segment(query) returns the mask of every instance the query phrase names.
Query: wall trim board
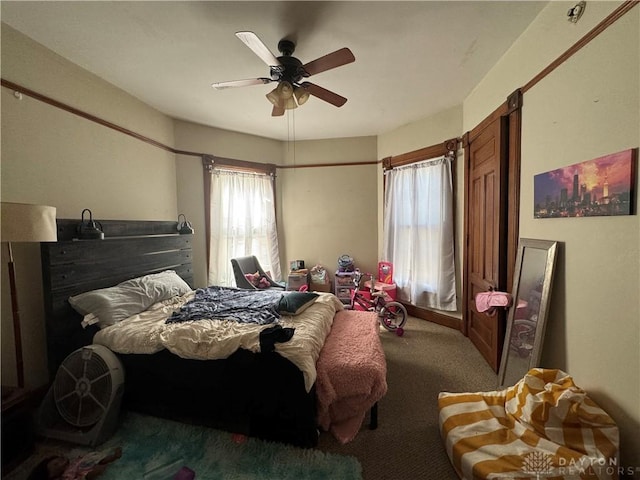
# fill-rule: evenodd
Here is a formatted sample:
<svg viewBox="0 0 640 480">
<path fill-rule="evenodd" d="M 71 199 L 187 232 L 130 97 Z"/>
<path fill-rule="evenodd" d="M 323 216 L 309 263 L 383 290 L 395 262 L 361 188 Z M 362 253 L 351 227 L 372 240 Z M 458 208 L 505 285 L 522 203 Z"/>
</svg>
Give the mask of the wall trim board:
<svg viewBox="0 0 640 480">
<path fill-rule="evenodd" d="M 0 80 L 1 86 L 28 96 L 49 105 L 129 136 L 153 146 L 177 155 L 204 157 L 214 157 L 227 163 L 224 164 L 232 166 L 242 164 L 246 166 L 253 163 L 257 169 L 262 164 L 258 162 L 252 162 L 218 157 L 210 153 L 198 152 L 176 149 L 144 135 L 138 133 L 126 128 L 52 98 L 37 92 L 14 82 L 1 78 Z M 352 166 L 377 164 L 382 161 L 377 161 L 337 163 L 298 165 L 274 165 L 278 169 L 305 168 Z"/>
<path fill-rule="evenodd" d="M 139 140 L 169 152 L 174 153 L 181 153 L 187 155 L 192 155 L 192 152 L 180 152 L 175 149 L 155 140 L 108 121 L 59 101 L 39 93 L 20 85 L 2 78 L 1 81 L 1 86 L 23 94 L 47 104 L 60 109 L 81 117 Z"/>
<path fill-rule="evenodd" d="M 345 166 L 375 165 L 383 162 L 381 160 L 375 160 L 371 161 L 348 162 L 340 163 L 336 162 L 328 163 L 322 163 L 289 165 L 277 165 L 277 169 L 287 169 L 310 168 L 328 167 Z"/>
<path fill-rule="evenodd" d="M 639 0 L 628 0 L 623 3 L 568 49 L 521 88 L 523 94 L 537 84 L 554 70 L 589 43 L 597 36 L 618 20 L 639 3 Z"/>
<path fill-rule="evenodd" d="M 418 307 L 414 305 L 408 304 L 403 302 L 403 304 L 406 308 L 409 315 L 420 319 L 425 320 L 447 327 L 462 331 L 462 322 L 460 318 L 440 313 L 436 311 Z"/>
</svg>

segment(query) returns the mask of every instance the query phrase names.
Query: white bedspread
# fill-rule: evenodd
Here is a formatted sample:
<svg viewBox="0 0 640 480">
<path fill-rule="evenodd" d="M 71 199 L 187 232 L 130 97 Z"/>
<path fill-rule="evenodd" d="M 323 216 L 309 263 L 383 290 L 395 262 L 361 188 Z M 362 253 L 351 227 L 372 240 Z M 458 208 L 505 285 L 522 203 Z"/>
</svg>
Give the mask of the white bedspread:
<svg viewBox="0 0 640 480">
<path fill-rule="evenodd" d="M 165 348 L 183 358 L 204 360 L 226 358 L 240 348 L 255 352 L 260 352 L 259 333 L 270 325 L 243 324 L 232 320 L 201 320 L 188 322 L 165 324 L 166 319 L 176 310 L 194 297 L 194 291 L 182 296 L 154 304 L 148 310 L 99 331 L 94 338 L 94 343 L 103 345 L 118 353 L 127 354 L 153 354 Z M 287 342 L 275 344 L 275 351 L 293 363 L 303 372 L 306 389 L 310 390 L 316 380 L 316 364 L 320 351 L 331 328 L 335 313 L 343 308 L 343 304 L 332 294 L 319 292 L 319 297 L 312 305 L 298 316 L 282 316 L 278 322 L 283 327 L 296 328 L 293 337 Z"/>
</svg>

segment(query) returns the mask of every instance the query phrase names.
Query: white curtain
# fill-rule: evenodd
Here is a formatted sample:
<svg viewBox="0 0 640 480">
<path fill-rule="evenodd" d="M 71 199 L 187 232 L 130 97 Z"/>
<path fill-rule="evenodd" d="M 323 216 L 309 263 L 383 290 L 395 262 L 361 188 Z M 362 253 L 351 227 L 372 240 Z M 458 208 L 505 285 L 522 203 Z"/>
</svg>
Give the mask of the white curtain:
<svg viewBox="0 0 640 480">
<path fill-rule="evenodd" d="M 417 306 L 452 311 L 456 310 L 453 222 L 452 157 L 443 157 L 392 169 L 386 172 L 384 212 L 383 251 L 386 260 L 393 263 L 393 273 L 399 299 Z"/>
<path fill-rule="evenodd" d="M 211 175 L 210 200 L 210 225 L 211 231 L 208 285 L 236 286 L 230 259 L 237 257 L 255 255 L 263 268 L 275 280 L 280 280 L 281 276 L 277 233 L 273 183 L 274 179 L 271 175 L 245 173 L 214 169 Z"/>
</svg>

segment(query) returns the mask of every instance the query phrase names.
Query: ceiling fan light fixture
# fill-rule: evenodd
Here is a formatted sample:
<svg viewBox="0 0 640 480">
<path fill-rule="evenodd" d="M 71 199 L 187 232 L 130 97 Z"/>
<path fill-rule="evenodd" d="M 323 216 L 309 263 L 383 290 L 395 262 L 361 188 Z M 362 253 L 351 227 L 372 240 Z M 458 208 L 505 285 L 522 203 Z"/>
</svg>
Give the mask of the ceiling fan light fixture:
<svg viewBox="0 0 640 480">
<path fill-rule="evenodd" d="M 292 97 L 294 93 L 294 91 L 293 87 L 291 83 L 287 81 L 281 81 L 278 86 L 277 89 L 280 96 L 283 100 L 286 100 Z"/>
<path fill-rule="evenodd" d="M 274 88 L 272 91 L 267 94 L 266 93 L 266 98 L 275 106 L 281 106 L 281 98 L 279 94 L 278 93 L 277 88 Z"/>
<path fill-rule="evenodd" d="M 284 101 L 284 108 L 287 110 L 289 110 L 297 108 L 298 106 L 294 98 L 295 97 L 290 97 Z"/>
<path fill-rule="evenodd" d="M 309 99 L 310 95 L 308 91 L 302 87 L 297 86 L 294 90 L 294 95 L 297 101 L 298 105 L 303 105 Z"/>
</svg>

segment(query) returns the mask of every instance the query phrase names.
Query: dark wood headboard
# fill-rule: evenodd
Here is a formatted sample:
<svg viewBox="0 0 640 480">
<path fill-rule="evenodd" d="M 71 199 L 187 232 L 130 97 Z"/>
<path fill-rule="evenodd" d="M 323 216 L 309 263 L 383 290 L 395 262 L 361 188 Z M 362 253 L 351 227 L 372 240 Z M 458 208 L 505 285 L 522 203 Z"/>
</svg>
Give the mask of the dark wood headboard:
<svg viewBox="0 0 640 480">
<path fill-rule="evenodd" d="M 91 343 L 96 327 L 81 328 L 82 317 L 71 308 L 68 302 L 70 296 L 96 289 L 110 287 L 129 279 L 166 270 L 175 270 L 193 289 L 192 252 L 192 235 L 180 235 L 176 233 L 176 222 L 149 221 L 100 221 L 105 235 L 105 240 L 74 240 L 78 220 L 57 219 L 59 242 L 41 243 L 41 250 L 49 371 L 51 379 L 66 356 L 81 346 Z"/>
</svg>

